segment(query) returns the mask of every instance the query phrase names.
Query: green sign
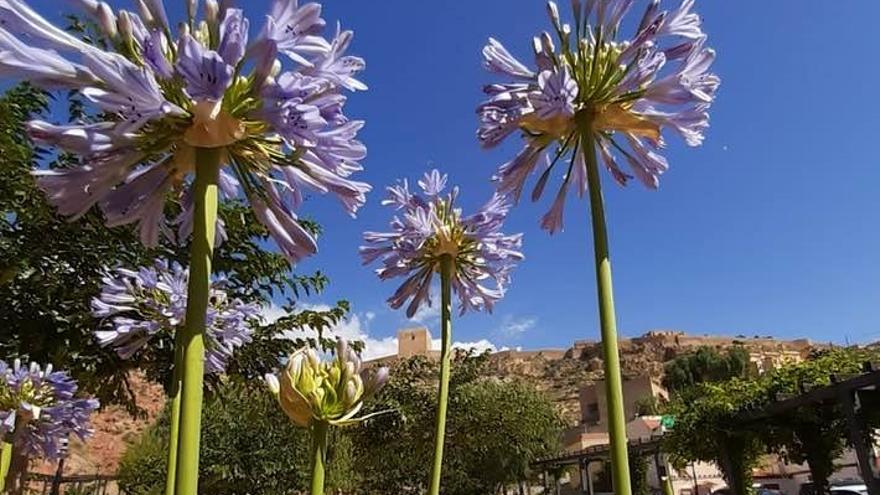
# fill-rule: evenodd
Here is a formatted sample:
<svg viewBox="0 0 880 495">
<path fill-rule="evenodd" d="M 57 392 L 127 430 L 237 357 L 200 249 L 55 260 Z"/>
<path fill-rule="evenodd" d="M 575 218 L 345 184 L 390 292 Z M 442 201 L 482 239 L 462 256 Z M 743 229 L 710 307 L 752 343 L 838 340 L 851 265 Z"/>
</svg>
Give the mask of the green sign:
<svg viewBox="0 0 880 495">
<path fill-rule="evenodd" d="M 674 427 L 675 421 L 674 416 L 670 415 L 663 415 L 660 422 L 662 431 L 670 430 Z"/>
</svg>

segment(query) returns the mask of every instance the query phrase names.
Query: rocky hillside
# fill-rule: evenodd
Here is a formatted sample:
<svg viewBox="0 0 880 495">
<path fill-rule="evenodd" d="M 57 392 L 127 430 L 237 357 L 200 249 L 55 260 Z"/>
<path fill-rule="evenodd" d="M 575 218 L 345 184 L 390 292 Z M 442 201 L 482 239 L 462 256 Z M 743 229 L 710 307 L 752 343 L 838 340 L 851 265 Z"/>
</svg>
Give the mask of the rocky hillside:
<svg viewBox="0 0 880 495">
<path fill-rule="evenodd" d="M 579 417 L 578 395 L 580 388 L 603 378 L 601 346 L 597 342 L 578 341 L 568 350 L 506 351 L 493 354 L 489 362 L 490 373 L 501 379 L 521 379 L 531 383 L 558 403 L 565 416 L 574 425 Z M 665 362 L 679 355 L 705 345 L 722 349 L 735 345 L 744 345 L 757 362 L 803 356 L 817 346 L 806 340 L 780 341 L 764 337 L 721 337 L 693 336 L 671 331 L 653 331 L 640 337 L 620 340 L 621 363 L 625 378 L 647 375 L 660 376 Z M 93 420 L 95 434 L 86 444 L 74 443 L 71 447 L 71 455 L 65 466 L 65 474 L 113 474 L 126 448 L 155 418 L 164 405 L 164 396 L 160 386 L 146 382 L 142 377 L 134 376 L 131 383 L 138 399 L 138 405 L 146 411 L 145 417 L 134 418 L 122 409 L 111 407 L 102 410 Z M 45 464 L 37 468 L 39 472 L 54 473 L 55 465 Z"/>
<path fill-rule="evenodd" d="M 493 374 L 502 379 L 525 379 L 558 403 L 568 421 L 575 425 L 579 417 L 579 392 L 581 388 L 604 377 L 601 344 L 591 341 L 579 341 L 569 350 L 519 351 L 495 353 L 490 361 Z M 651 331 L 640 337 L 620 340 L 619 344 L 622 371 L 625 379 L 644 375 L 661 376 L 665 362 L 703 346 L 725 349 L 735 345 L 741 345 L 749 351 L 756 366 L 771 366 L 782 361 L 806 356 L 812 349 L 825 347 L 825 344 L 815 344 L 805 339 L 785 341 L 760 336 L 746 337 L 741 335 L 736 337 L 694 336 L 675 331 Z"/>
<path fill-rule="evenodd" d="M 85 443 L 72 438 L 70 452 L 64 466 L 64 474 L 111 474 L 115 473 L 120 460 L 128 445 L 135 441 L 148 425 L 154 421 L 165 404 L 164 392 L 160 386 L 149 382 L 139 375 L 135 375 L 130 378 L 130 383 L 137 399 L 137 404 L 144 412 L 144 416 L 134 417 L 121 407 L 115 406 L 106 407 L 92 417 L 93 435 Z M 58 465 L 54 463 L 43 463 L 31 469 L 36 472 L 54 474 Z"/>
<path fill-rule="evenodd" d="M 578 399 L 580 389 L 584 386 L 602 379 L 604 375 L 601 348 L 598 344 L 584 343 L 563 352 L 555 351 L 521 352 L 501 353 L 494 355 L 490 361 L 492 373 L 502 379 L 521 379 L 527 381 L 546 394 L 557 403 L 568 421 L 574 423 L 580 415 Z M 622 370 L 626 378 L 648 374 L 659 377 L 662 373 L 663 363 L 677 353 L 665 347 L 622 341 L 620 345 Z"/>
</svg>

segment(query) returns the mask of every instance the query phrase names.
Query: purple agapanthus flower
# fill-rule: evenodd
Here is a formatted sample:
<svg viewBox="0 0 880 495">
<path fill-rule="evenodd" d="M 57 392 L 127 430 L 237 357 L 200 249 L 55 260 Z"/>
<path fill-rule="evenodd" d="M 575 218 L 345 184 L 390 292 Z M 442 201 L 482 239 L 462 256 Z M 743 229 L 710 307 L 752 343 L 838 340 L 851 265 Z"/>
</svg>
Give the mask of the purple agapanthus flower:
<svg viewBox="0 0 880 495">
<path fill-rule="evenodd" d="M 620 36 L 621 23 L 633 4 L 632 0 L 573 0 L 573 26 L 562 22 L 555 2 L 547 3 L 554 35 L 545 32 L 533 39 L 534 69 L 519 61 L 497 40 L 490 38 L 483 51 L 485 69 L 509 79 L 483 88 L 488 98 L 477 109 L 480 119 L 478 138 L 484 148 L 494 147 L 519 130 L 526 145 L 516 157 L 501 166 L 494 178 L 500 191 L 518 201 L 527 179 L 546 161 L 531 196 L 534 201 L 540 198 L 551 174 L 563 162 L 562 183 L 550 210 L 541 221 L 542 227 L 552 233 L 561 230 L 564 204 L 569 186 L 574 184 L 581 197 L 587 190 L 586 152 L 598 156 L 617 182 L 624 186 L 633 175 L 650 189 L 658 187 L 660 175 L 668 169 L 668 163 L 659 152 L 664 147 L 663 132 L 668 129 L 681 136 L 688 146 L 699 146 L 709 122 L 708 111 L 721 80 L 709 71 L 716 54 L 707 47 L 699 16 L 692 11 L 694 0 L 684 0 L 675 11 L 661 10 L 661 0 L 651 0 L 630 38 Z M 619 163 L 627 163 L 632 176 L 621 170 Z"/>
<path fill-rule="evenodd" d="M 92 433 L 89 422 L 89 415 L 99 407 L 99 402 L 92 398 L 76 398 L 77 384 L 67 373 L 53 370 L 50 364 L 43 371 L 35 362 L 28 367 L 15 360 L 11 367 L 0 359 L 0 435 L 12 434 L 14 450 L 18 455 L 56 459 L 60 457 L 62 440 L 66 439 L 72 434 L 84 439 Z"/>
<path fill-rule="evenodd" d="M 502 298 L 514 267 L 522 258 L 522 234 L 506 235 L 500 231 L 511 204 L 502 196 L 497 193 L 473 215 L 463 217 L 460 209 L 454 205 L 458 195 L 457 186 L 444 196 L 448 177 L 434 169 L 417 182 L 422 193 L 410 191 L 406 180 L 387 188 L 388 198 L 381 204 L 393 207 L 398 213 L 391 221 L 391 233 L 367 232 L 363 236 L 367 244 L 359 249 L 365 265 L 380 259 L 383 266 L 376 271 L 382 280 L 406 276 L 405 281 L 388 301 L 392 308 L 399 308 L 409 301 L 406 315 L 413 316 L 422 304 L 429 304 L 432 280 L 443 255 L 453 255 L 454 272 L 451 284 L 459 299 L 461 312 L 484 309 L 491 311 L 495 302 Z M 491 279 L 495 287 L 485 284 Z"/>
<path fill-rule="evenodd" d="M 343 112 L 346 91 L 367 89 L 355 76 L 365 67 L 363 59 L 345 54 L 354 34 L 338 29 L 332 39 L 324 38 L 325 23 L 319 3 L 298 4 L 297 0 L 275 0 L 260 35 L 249 39 L 249 19 L 229 2 L 204 1 L 202 20 L 194 19 L 197 2 L 187 2 L 188 18 L 174 38 L 162 0 L 137 0 L 137 11 L 113 11 L 105 1 L 79 0 L 81 7 L 92 16 L 116 51 L 104 50 L 52 25 L 21 0 L 1 0 L 0 13 L 0 77 L 29 81 L 44 88 L 78 90 L 106 121 L 57 125 L 37 120 L 28 124 L 33 141 L 81 156 L 81 167 L 35 171 L 39 185 L 62 214 L 76 218 L 98 205 L 111 225 L 137 224 L 142 242 L 153 247 L 162 235 L 185 242 L 192 229 L 191 194 L 195 148 L 223 147 L 221 179 L 225 198 L 245 197 L 258 208 L 257 215 L 293 262 L 316 251 L 315 239 L 299 225 L 294 211 L 306 190 L 336 195 L 352 216 L 363 205 L 370 186 L 352 179 L 367 151 L 356 137 L 364 122 L 349 120 Z M 179 201 L 183 214 L 174 220 L 165 219 L 167 201 Z"/>
<path fill-rule="evenodd" d="M 158 259 L 152 267 L 142 267 L 137 270 L 118 268 L 114 270 L 104 270 L 102 294 L 92 300 L 92 312 L 94 316 L 103 320 L 103 326 L 94 333 L 100 345 L 113 347 L 122 358 L 128 359 L 143 348 L 161 332 L 172 333 L 180 329 L 185 322 L 188 271 L 176 263 Z M 205 373 L 222 373 L 228 360 L 236 349 L 251 341 L 250 323 L 259 318 L 260 308 L 257 304 L 244 303 L 240 300 L 229 298 L 223 288 L 223 280 L 218 280 L 212 284 L 206 320 L 206 354 Z"/>
</svg>

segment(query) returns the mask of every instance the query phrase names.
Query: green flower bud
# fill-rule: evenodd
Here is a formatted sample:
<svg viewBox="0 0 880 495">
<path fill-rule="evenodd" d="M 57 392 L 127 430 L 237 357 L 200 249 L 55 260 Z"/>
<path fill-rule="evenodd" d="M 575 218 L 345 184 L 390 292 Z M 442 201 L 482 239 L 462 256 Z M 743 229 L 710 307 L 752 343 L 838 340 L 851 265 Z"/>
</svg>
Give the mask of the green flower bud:
<svg viewBox="0 0 880 495">
<path fill-rule="evenodd" d="M 98 4 L 97 15 L 98 24 L 104 33 L 110 38 L 115 38 L 117 34 L 117 20 L 110 6 L 106 2 L 102 2 Z"/>
<path fill-rule="evenodd" d="M 365 399 L 375 394 L 387 380 L 388 373 L 387 368 L 382 368 L 374 373 L 362 372 L 360 359 L 344 340 L 340 340 L 334 358 L 322 362 L 316 351 L 310 348 L 301 350 L 291 355 L 286 366 L 279 376 L 267 375 L 266 380 L 269 389 L 277 396 L 282 409 L 297 426 L 308 427 L 317 421 L 342 426 L 364 420 L 366 417 L 355 418 L 362 408 Z M 365 386 L 365 380 L 370 386 Z"/>
<path fill-rule="evenodd" d="M 143 22 L 149 27 L 156 28 L 154 16 L 144 1 L 145 0 L 137 0 L 137 5 L 139 14 Z"/>
<path fill-rule="evenodd" d="M 217 26 L 219 19 L 219 6 L 216 0 L 206 0 L 205 4 L 204 9 L 205 18 L 209 25 L 213 26 Z"/>
</svg>

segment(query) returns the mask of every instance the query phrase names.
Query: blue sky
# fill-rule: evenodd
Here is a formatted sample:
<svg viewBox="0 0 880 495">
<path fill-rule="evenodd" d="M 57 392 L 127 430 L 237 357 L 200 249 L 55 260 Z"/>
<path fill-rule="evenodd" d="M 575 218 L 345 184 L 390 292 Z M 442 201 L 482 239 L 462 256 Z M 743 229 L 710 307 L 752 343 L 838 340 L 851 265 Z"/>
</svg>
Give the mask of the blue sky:
<svg viewBox="0 0 880 495">
<path fill-rule="evenodd" d="M 880 72 L 876 65 L 875 19 L 880 15 L 880 1 L 858 0 L 843 3 L 793 0 L 700 1 L 696 3 L 718 57 L 714 68 L 724 81 L 712 112 L 712 125 L 703 148 L 687 149 L 673 137 L 666 154 L 672 166 L 655 192 L 634 184 L 623 190 L 603 176 L 610 234 L 619 330 L 627 337 L 655 328 L 673 328 L 695 333 L 765 335 L 839 341 L 880 340 L 880 234 L 878 230 L 880 167 L 872 147 L 880 122 L 875 87 Z M 548 27 L 543 2 L 519 0 L 436 2 L 385 0 L 374 2 L 328 0 L 324 17 L 356 31 L 353 51 L 368 60 L 363 78 L 371 90 L 349 98 L 348 115 L 368 121 L 362 137 L 370 149 L 361 178 L 376 187 L 368 204 L 353 221 L 330 198 L 312 197 L 302 212 L 325 225 L 318 255 L 301 266 L 304 271 L 319 268 L 332 278 L 329 290 L 311 305 L 343 298 L 352 301 L 354 314 L 346 329 L 379 340 L 410 324 L 402 314 L 388 309 L 384 301 L 397 284 L 383 283 L 359 263 L 357 252 L 361 231 L 384 229 L 390 213 L 378 205 L 384 186 L 399 177 L 413 178 L 435 165 L 461 186 L 465 208 L 472 208 L 491 195 L 490 175 L 515 152 L 515 145 L 484 152 L 476 143 L 474 106 L 481 100 L 480 86 L 494 79 L 480 67 L 480 49 L 490 35 L 526 59 L 531 36 Z M 510 290 L 493 315 L 469 314 L 455 321 L 456 341 L 490 340 L 498 346 L 567 347 L 573 340 L 599 338 L 587 204 L 571 198 L 566 210 L 566 230 L 552 237 L 537 229 L 540 217 L 548 207 L 549 196 L 539 204 L 523 203 L 513 211 L 506 230 L 525 233 L 526 260 L 517 270 Z M 267 2 L 245 2 L 246 14 L 258 25 Z M 53 0 L 33 2 L 42 13 L 57 14 L 59 7 Z M 436 328 L 436 318 L 426 314 L 425 322 Z"/>
</svg>

